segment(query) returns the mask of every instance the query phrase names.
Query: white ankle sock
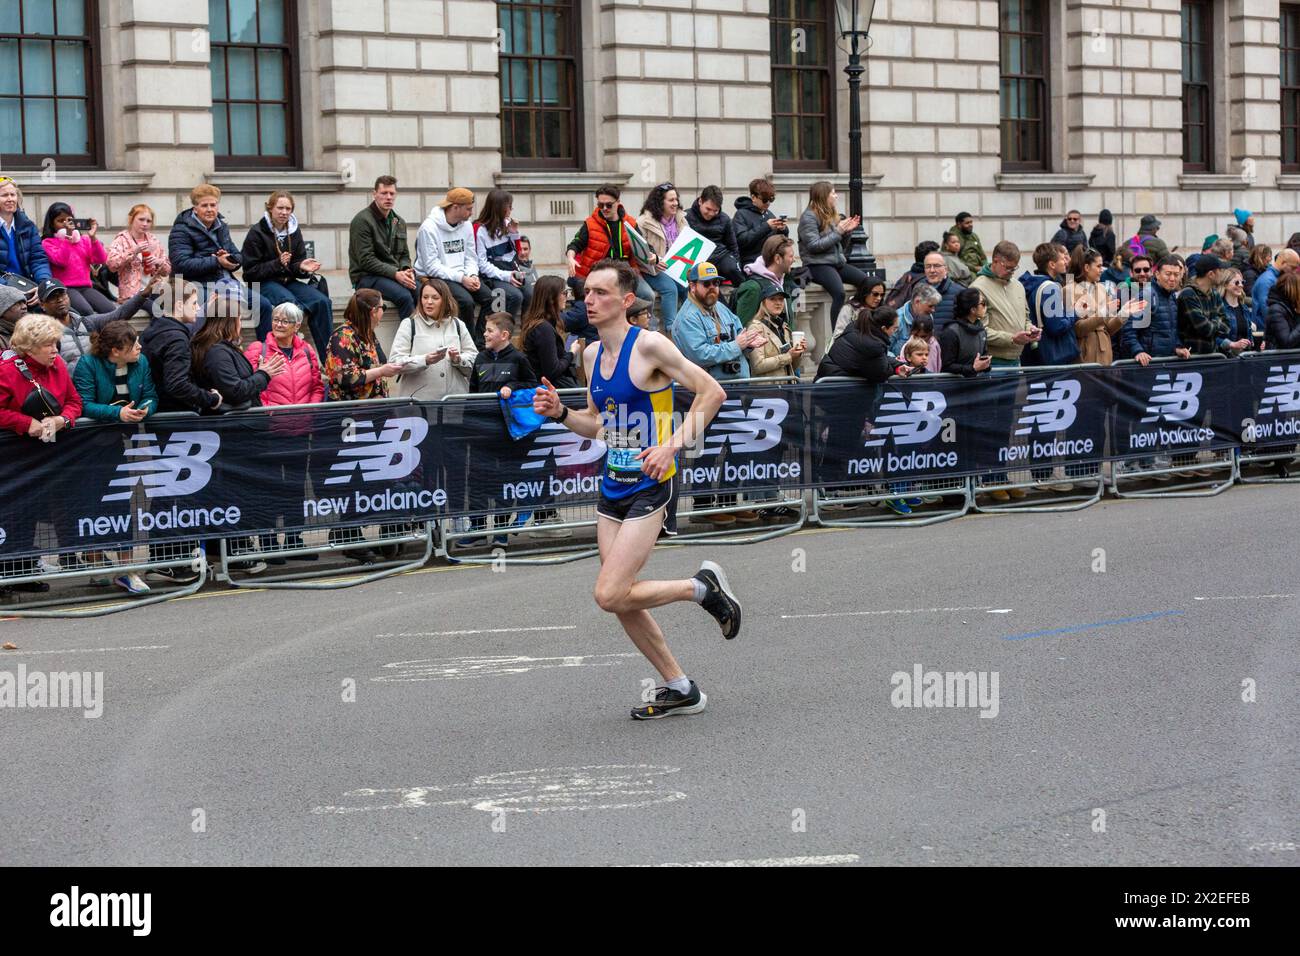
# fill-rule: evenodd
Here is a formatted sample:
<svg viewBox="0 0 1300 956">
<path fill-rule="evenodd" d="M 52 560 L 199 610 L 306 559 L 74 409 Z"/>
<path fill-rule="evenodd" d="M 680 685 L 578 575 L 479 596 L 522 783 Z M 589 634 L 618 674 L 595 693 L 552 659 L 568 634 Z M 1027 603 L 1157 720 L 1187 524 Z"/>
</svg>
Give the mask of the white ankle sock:
<svg viewBox="0 0 1300 956">
<path fill-rule="evenodd" d="M 694 591 L 693 599 L 695 603 L 702 603 L 708 593 L 708 589 L 705 583 L 697 577 L 692 579 Z"/>
<path fill-rule="evenodd" d="M 690 680 L 684 675 L 676 679 L 665 681 L 665 685 L 682 694 L 688 694 L 690 690 Z"/>
</svg>

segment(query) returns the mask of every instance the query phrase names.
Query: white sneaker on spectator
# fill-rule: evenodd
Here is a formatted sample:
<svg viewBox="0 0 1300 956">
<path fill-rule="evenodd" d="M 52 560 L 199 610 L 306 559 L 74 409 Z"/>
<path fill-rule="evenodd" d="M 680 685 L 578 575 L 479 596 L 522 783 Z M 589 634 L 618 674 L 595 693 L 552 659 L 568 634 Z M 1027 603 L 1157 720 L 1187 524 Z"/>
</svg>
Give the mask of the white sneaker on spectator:
<svg viewBox="0 0 1300 956">
<path fill-rule="evenodd" d="M 540 520 L 534 519 L 533 528 L 528 534 L 532 537 L 539 538 L 548 538 L 555 539 L 572 537 L 572 529 L 552 527 L 561 523 L 559 516 L 554 517 Z"/>
<path fill-rule="evenodd" d="M 1075 487 L 1074 483 L 1061 481 L 1062 482 L 1056 482 L 1045 486 L 1047 490 L 1064 493 L 1073 491 Z"/>
<path fill-rule="evenodd" d="M 148 593 L 151 589 L 136 573 L 129 573 L 113 578 L 112 584 L 134 595 Z"/>
<path fill-rule="evenodd" d="M 256 575 L 265 571 L 268 566 L 265 561 L 259 559 L 244 563 L 239 568 L 249 575 Z"/>
</svg>

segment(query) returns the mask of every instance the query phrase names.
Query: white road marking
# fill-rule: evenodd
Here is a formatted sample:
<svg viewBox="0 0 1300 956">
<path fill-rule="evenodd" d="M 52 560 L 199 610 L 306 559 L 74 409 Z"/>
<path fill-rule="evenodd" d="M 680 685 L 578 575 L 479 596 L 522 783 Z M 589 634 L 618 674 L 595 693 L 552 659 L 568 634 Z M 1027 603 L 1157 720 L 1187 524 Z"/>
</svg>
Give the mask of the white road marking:
<svg viewBox="0 0 1300 956">
<path fill-rule="evenodd" d="M 568 625 L 564 626 L 547 626 L 508 628 L 457 630 L 437 632 L 414 632 L 384 633 L 376 635 L 377 638 L 458 636 L 488 634 L 564 631 L 577 630 L 577 625 Z"/>
<path fill-rule="evenodd" d="M 371 678 L 373 682 L 400 682 L 466 679 L 527 673 L 536 670 L 581 666 L 610 666 L 620 663 L 622 659 L 641 657 L 636 653 L 569 656 L 538 658 L 520 655 L 472 656 L 394 662 L 383 665 L 385 669 L 396 669 L 396 674 Z"/>
<path fill-rule="evenodd" d="M 976 607 L 940 607 L 913 609 L 900 609 L 802 614 L 781 615 L 781 619 L 797 619 L 887 615 L 950 612 L 977 611 L 991 611 L 993 606 L 978 606 Z"/>
<path fill-rule="evenodd" d="M 1295 594 L 1287 593 L 1285 594 L 1266 594 L 1231 596 L 1197 596 L 1192 599 L 1196 601 L 1224 601 L 1247 600 L 1280 599 L 1295 597 Z"/>
<path fill-rule="evenodd" d="M 435 806 L 468 807 L 479 811 L 534 812 L 606 810 L 639 808 L 686 799 L 686 794 L 666 787 L 656 778 L 679 772 L 677 767 L 642 765 L 603 765 L 595 766 L 511 771 L 480 776 L 465 784 L 390 788 L 361 788 L 344 793 L 345 798 L 385 798 L 391 802 L 376 805 L 312 807 L 311 814 L 347 814 L 372 811 L 419 809 Z M 467 795 L 431 801 L 429 795 L 461 792 Z"/>
<path fill-rule="evenodd" d="M 1009 608 L 1004 608 L 1000 609 L 989 609 L 986 613 L 995 614 L 1005 614 L 1010 613 L 1015 609 Z"/>
<path fill-rule="evenodd" d="M 661 868 L 666 867 L 782 867 L 843 865 L 859 862 L 860 858 L 858 854 L 836 854 L 834 855 L 790 857 L 783 858 L 747 859 L 720 861 L 700 861 L 681 863 L 637 864 Z"/>
<path fill-rule="evenodd" d="M 169 649 L 171 645 L 145 645 L 143 646 L 132 646 L 70 649 L 56 650 L 38 650 L 30 651 L 21 649 L 17 650 L 0 651 L 0 661 L 6 656 L 45 655 L 50 655 L 84 653 L 96 653 L 122 651 L 144 651 Z"/>
</svg>

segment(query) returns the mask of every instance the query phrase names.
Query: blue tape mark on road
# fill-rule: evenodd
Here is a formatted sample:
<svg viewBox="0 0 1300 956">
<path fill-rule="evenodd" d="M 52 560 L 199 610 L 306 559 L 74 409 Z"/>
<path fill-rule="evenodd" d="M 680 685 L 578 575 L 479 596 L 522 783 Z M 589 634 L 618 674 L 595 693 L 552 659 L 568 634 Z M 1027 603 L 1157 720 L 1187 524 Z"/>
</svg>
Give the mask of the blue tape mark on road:
<svg viewBox="0 0 1300 956">
<path fill-rule="evenodd" d="M 1181 615 L 1186 612 L 1179 610 L 1168 610 L 1136 616 L 1039 631 L 1010 636 L 1003 639 L 1011 641 L 1018 641 L 1047 636 L 1070 634 L 1093 629 L 1126 624 L 1142 623 L 1154 620 Z"/>
</svg>

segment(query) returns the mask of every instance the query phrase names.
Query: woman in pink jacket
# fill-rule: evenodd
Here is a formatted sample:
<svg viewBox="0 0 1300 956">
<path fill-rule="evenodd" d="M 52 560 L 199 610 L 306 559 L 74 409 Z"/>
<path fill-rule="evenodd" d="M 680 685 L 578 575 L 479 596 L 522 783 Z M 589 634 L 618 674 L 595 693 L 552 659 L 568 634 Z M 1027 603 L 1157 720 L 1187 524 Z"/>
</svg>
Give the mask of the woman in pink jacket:
<svg viewBox="0 0 1300 956">
<path fill-rule="evenodd" d="M 304 317 L 299 305 L 283 302 L 272 311 L 272 329 L 264 340 L 251 343 L 244 351 L 255 372 L 271 356 L 278 353 L 284 356 L 286 365 L 284 373 L 271 378 L 269 387 L 260 394 L 262 406 L 277 406 L 322 403 L 325 395 L 321 363 L 318 354 L 299 334 Z M 288 412 L 279 420 L 272 414 L 269 428 L 265 433 L 272 447 L 286 443 L 301 444 L 310 441 L 310 424 L 302 414 Z M 305 548 L 301 533 L 286 527 L 283 548 L 288 554 L 284 557 L 275 554 L 281 549 L 274 534 L 260 534 L 260 549 L 267 564 L 282 565 L 288 560 L 315 561 L 318 554 L 293 554 L 294 550 Z M 280 468 L 284 491 L 274 490 L 270 493 L 302 497 L 308 467 L 304 461 L 292 466 L 287 462 Z"/>
<path fill-rule="evenodd" d="M 82 315 L 94 315 L 112 311 L 115 305 L 109 298 L 92 286 L 91 266 L 105 264 L 107 260 L 106 250 L 96 237 L 98 225 L 94 219 L 89 220 L 89 227 L 84 234 L 78 229 L 73 211 L 67 203 L 55 202 L 47 210 L 42 231 L 42 246 L 49 260 L 52 275 L 66 287 L 74 311 Z"/>
<path fill-rule="evenodd" d="M 120 304 L 134 296 L 153 275 L 168 276 L 172 271 L 166 247 L 151 231 L 155 221 L 155 214 L 147 204 L 137 204 L 129 210 L 127 228 L 117 235 L 108 248 L 107 265 L 118 277 L 118 299 Z"/>
<path fill-rule="evenodd" d="M 272 377 L 268 388 L 260 394 L 263 406 L 270 406 L 321 403 L 324 399 L 324 387 L 319 357 L 315 350 L 298 334 L 304 317 L 301 310 L 295 303 L 283 303 L 274 309 L 272 315 L 272 329 L 264 341 L 251 343 L 244 352 L 256 372 L 265 359 L 278 352 L 286 358 L 286 369 L 284 374 Z"/>
</svg>

